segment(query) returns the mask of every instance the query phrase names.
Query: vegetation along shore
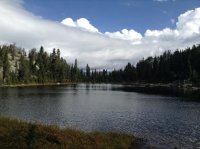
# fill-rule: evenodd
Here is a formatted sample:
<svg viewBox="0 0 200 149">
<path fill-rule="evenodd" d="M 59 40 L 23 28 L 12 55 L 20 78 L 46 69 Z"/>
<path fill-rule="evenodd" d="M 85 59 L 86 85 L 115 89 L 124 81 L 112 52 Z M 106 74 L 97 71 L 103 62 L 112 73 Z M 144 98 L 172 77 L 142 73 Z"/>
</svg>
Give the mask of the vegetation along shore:
<svg viewBox="0 0 200 149">
<path fill-rule="evenodd" d="M 67 149 L 139 149 L 144 147 L 144 145 L 146 149 L 152 149 L 155 147 L 146 146 L 143 144 L 142 139 L 139 139 L 131 135 L 125 134 L 115 133 L 111 133 L 95 132 L 87 133 L 82 131 L 69 129 L 61 129 L 56 126 L 50 125 L 46 125 L 33 123 L 23 122 L 22 121 L 5 118 L 0 118 L 0 148 L 5 149 L 28 149 L 26 148 L 33 149 L 45 149 L 49 148 L 54 149 L 60 148 Z"/>
</svg>

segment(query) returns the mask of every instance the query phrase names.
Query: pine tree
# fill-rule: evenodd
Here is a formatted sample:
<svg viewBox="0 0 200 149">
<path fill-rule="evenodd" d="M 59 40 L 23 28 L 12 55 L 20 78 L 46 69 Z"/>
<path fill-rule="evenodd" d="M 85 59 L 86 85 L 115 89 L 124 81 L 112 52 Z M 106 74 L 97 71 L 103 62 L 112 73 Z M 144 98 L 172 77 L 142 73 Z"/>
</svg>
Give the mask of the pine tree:
<svg viewBox="0 0 200 149">
<path fill-rule="evenodd" d="M 90 81 L 90 68 L 88 64 L 86 66 L 86 80 L 89 81 Z"/>
<path fill-rule="evenodd" d="M 3 59 L 3 79 L 4 83 L 7 83 L 9 79 L 9 72 L 10 66 L 8 56 L 8 50 L 5 50 L 5 53 Z"/>
</svg>

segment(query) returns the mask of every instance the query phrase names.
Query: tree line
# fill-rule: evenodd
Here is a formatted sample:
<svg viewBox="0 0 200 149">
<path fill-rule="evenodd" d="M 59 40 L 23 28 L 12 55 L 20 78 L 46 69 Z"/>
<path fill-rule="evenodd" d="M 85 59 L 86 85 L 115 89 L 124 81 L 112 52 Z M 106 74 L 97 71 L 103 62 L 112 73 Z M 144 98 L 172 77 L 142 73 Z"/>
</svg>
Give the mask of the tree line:
<svg viewBox="0 0 200 149">
<path fill-rule="evenodd" d="M 77 58 L 73 64 L 68 63 L 65 59 L 60 56 L 60 49 L 53 49 L 51 53 L 47 53 L 42 46 L 39 50 L 31 49 L 27 54 L 25 50 L 15 46 L 14 43 L 10 45 L 6 45 L 0 46 L 0 80 L 1 84 L 34 83 L 54 83 L 58 82 L 62 83 L 71 82 L 78 82 L 109 83 L 123 83 L 146 82 L 150 82 L 154 83 L 161 82 L 165 83 L 170 82 L 182 81 L 186 80 L 194 83 L 199 84 L 200 80 L 200 45 L 195 45 L 191 48 L 187 48 L 184 50 L 176 50 L 175 52 L 167 51 L 159 56 L 143 58 L 135 65 L 129 63 L 123 68 L 118 70 L 108 71 L 104 69 L 100 71 L 95 69 L 91 69 L 88 64 L 87 64 L 85 69 L 79 69 L 77 65 Z"/>
<path fill-rule="evenodd" d="M 167 51 L 162 54 L 163 55 L 153 57 L 149 57 L 145 59 L 144 58 L 138 62 L 135 66 L 129 63 L 123 68 L 125 69 L 115 70 L 108 76 L 111 81 L 116 82 L 149 82 L 156 83 L 161 82 L 166 83 L 173 82 L 177 82 L 177 81 L 181 82 L 185 81 L 197 84 L 199 84 L 200 80 L 200 45 L 195 45 L 190 48 L 186 48 L 185 50 L 176 50 L 175 52 Z"/>
<path fill-rule="evenodd" d="M 41 45 L 41 47 L 38 52 L 36 49 L 31 49 L 28 54 L 26 53 L 24 49 L 19 48 L 12 44 L 8 46 L 6 45 L 0 46 L 0 79 L 1 83 L 7 84 L 28 83 L 49 83 L 62 82 L 60 83 L 67 82 L 73 82 L 82 80 L 81 76 L 81 72 L 77 67 L 77 61 L 76 59 L 74 64 L 69 64 L 65 59 L 60 56 L 60 50 L 58 49 L 53 49 L 52 53 L 48 54 L 44 49 Z"/>
</svg>

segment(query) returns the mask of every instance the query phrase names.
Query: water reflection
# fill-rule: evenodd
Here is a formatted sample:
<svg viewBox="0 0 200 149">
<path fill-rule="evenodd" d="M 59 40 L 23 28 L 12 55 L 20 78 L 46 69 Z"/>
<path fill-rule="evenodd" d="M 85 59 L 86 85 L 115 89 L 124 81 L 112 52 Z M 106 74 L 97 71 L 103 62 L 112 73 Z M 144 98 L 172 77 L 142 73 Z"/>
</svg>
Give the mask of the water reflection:
<svg viewBox="0 0 200 149">
<path fill-rule="evenodd" d="M 92 84 L 73 84 L 75 85 L 61 86 L 38 87 L 20 88 L 4 88 L 0 89 L 0 115 L 4 116 L 15 117 L 26 120 L 35 121 L 51 124 L 56 124 L 62 127 L 69 127 L 79 129 L 86 131 L 113 131 L 131 133 L 141 137 L 145 137 L 152 143 L 162 146 L 172 147 L 177 146 L 183 148 L 195 148 L 199 145 L 200 131 L 200 102 L 187 102 L 182 100 L 183 98 L 136 93 L 129 90 L 129 92 L 124 92 L 124 86 L 118 85 Z"/>
<path fill-rule="evenodd" d="M 198 89 L 183 88 L 170 87 L 164 86 L 153 86 L 155 87 L 144 86 L 126 85 L 123 85 L 119 86 L 114 86 L 113 85 L 112 90 L 117 91 L 134 92 L 136 92 L 148 94 L 154 94 L 170 96 L 181 97 L 185 97 L 184 100 L 195 101 L 200 101 L 200 90 Z"/>
</svg>

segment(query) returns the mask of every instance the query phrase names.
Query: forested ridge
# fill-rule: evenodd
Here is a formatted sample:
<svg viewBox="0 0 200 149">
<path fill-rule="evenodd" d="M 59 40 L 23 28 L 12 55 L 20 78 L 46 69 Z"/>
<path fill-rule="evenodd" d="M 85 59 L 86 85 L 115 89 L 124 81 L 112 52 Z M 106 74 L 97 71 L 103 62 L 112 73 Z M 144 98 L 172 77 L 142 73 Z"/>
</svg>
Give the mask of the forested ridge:
<svg viewBox="0 0 200 149">
<path fill-rule="evenodd" d="M 88 64 L 87 64 L 85 69 L 79 69 L 77 65 L 77 60 L 76 58 L 74 64 L 70 64 L 65 59 L 60 56 L 60 49 L 53 49 L 51 53 L 47 53 L 42 46 L 39 50 L 31 49 L 27 54 L 24 49 L 18 47 L 13 44 L 9 45 L 4 45 L 0 46 L 0 84 L 10 84 L 33 83 L 58 83 L 75 82 L 118 83 L 132 83 L 137 82 L 160 83 L 166 83 L 179 81 L 187 81 L 199 85 L 200 75 L 200 45 L 194 45 L 193 47 L 182 50 L 176 50 L 175 52 L 165 51 L 162 55 L 153 57 L 144 58 L 139 61 L 136 65 L 129 63 L 122 69 L 109 72 L 105 69 L 101 70 L 91 69 Z"/>
<path fill-rule="evenodd" d="M 77 67 L 77 60 L 75 60 L 75 63 L 71 65 L 67 63 L 67 61 L 60 56 L 60 50 L 58 49 L 53 49 L 52 53 L 48 54 L 42 46 L 38 51 L 35 49 L 30 50 L 28 54 L 26 53 L 24 49 L 19 48 L 14 45 L 10 45 L 8 46 L 4 45 L 0 47 L 0 77 L 1 83 L 7 84 L 28 83 L 46 83 L 65 82 L 80 81 L 82 80 L 81 76 L 80 71 Z"/>
</svg>

